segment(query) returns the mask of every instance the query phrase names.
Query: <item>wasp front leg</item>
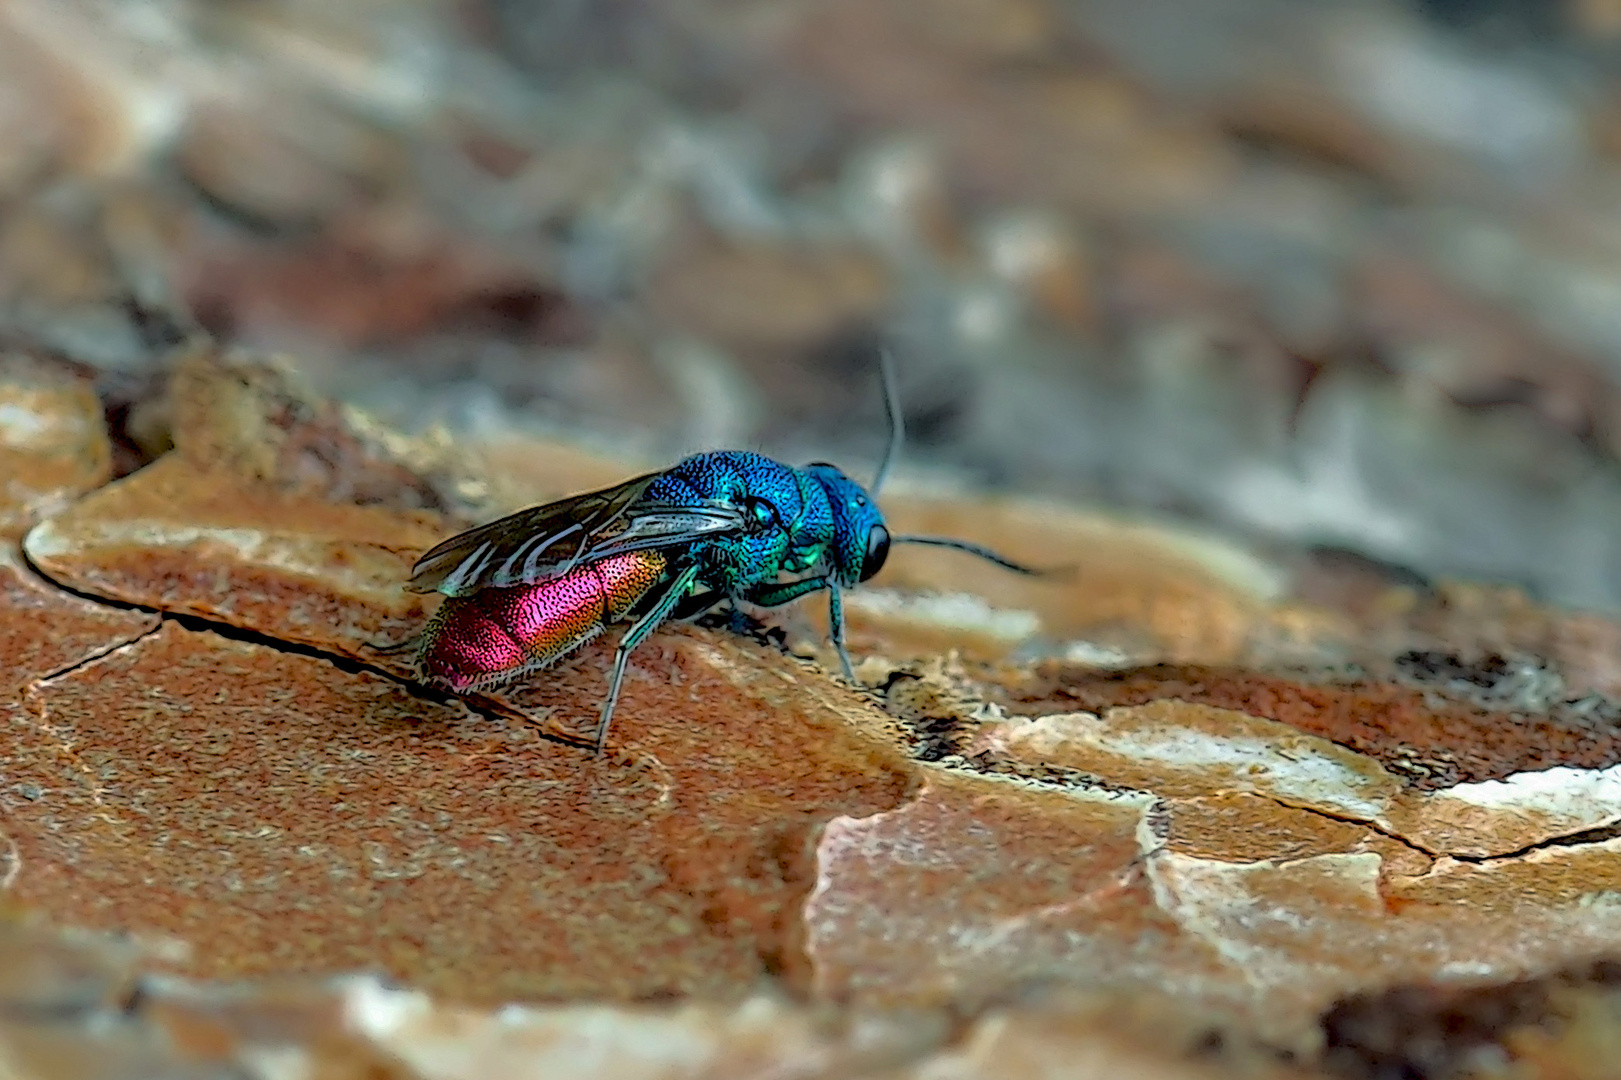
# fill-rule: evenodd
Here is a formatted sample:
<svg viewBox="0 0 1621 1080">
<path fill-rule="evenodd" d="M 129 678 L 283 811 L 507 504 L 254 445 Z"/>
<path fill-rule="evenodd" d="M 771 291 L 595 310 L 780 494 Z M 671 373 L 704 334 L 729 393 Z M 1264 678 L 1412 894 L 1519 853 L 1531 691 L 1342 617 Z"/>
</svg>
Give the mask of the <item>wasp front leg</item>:
<svg viewBox="0 0 1621 1080">
<path fill-rule="evenodd" d="M 831 638 L 839 656 L 846 680 L 853 685 L 858 685 L 845 642 L 845 624 L 842 607 L 841 590 L 837 584 L 829 584 L 829 613 Z"/>
<path fill-rule="evenodd" d="M 818 576 L 795 581 L 758 587 L 744 596 L 744 601 L 763 607 L 779 606 L 825 588 L 829 594 L 829 613 L 831 638 L 840 659 L 844 677 L 854 685 L 856 681 L 845 643 L 845 629 L 840 588 L 838 584 L 828 576 Z"/>
</svg>

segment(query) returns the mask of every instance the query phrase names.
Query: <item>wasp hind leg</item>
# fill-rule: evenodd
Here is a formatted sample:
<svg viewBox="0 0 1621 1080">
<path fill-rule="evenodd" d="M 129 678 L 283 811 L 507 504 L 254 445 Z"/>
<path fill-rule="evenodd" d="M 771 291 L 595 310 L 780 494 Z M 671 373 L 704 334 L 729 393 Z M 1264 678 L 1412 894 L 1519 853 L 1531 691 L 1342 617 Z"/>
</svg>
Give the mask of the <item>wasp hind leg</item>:
<svg viewBox="0 0 1621 1080">
<path fill-rule="evenodd" d="M 671 614 L 696 578 L 699 569 L 694 566 L 680 571 L 672 580 L 658 599 L 625 633 L 615 651 L 609 686 L 595 735 L 595 747 L 599 756 L 605 751 L 607 735 L 613 714 L 620 692 L 628 657 L 631 651 L 644 640 Z"/>
<path fill-rule="evenodd" d="M 421 646 L 424 635 L 419 633 L 399 642 L 385 644 L 385 643 L 367 641 L 362 643 L 366 648 L 378 655 L 396 655 L 415 650 Z"/>
</svg>

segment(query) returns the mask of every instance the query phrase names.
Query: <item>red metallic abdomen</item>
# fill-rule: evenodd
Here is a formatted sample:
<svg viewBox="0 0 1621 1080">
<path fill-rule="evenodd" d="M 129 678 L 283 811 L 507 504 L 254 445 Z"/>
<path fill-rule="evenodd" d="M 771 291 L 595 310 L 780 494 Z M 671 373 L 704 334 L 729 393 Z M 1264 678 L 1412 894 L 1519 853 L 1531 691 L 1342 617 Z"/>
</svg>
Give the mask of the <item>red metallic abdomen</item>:
<svg viewBox="0 0 1621 1080">
<path fill-rule="evenodd" d="M 583 645 L 611 623 L 619 621 L 660 579 L 668 563 L 664 555 L 655 551 L 630 553 L 583 565 L 566 575 L 534 585 L 484 589 L 468 596 L 447 598 L 427 626 L 418 662 L 423 673 L 459 693 L 500 682 L 545 666 Z"/>
</svg>

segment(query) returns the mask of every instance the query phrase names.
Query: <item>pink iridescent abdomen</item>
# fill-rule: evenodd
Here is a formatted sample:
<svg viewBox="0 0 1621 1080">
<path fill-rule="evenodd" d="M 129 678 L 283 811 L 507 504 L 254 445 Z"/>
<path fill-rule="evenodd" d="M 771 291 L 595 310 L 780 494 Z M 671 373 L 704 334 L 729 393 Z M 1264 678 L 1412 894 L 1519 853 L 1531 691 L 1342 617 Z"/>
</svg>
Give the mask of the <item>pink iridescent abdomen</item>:
<svg viewBox="0 0 1621 1080">
<path fill-rule="evenodd" d="M 483 589 L 468 596 L 447 598 L 428 624 L 418 662 L 424 674 L 442 682 L 458 693 L 495 683 L 551 663 L 583 645 L 607 626 L 624 618 L 629 609 L 660 580 L 668 561 L 658 551 L 628 553 L 581 566 L 563 576 L 534 585 Z"/>
</svg>

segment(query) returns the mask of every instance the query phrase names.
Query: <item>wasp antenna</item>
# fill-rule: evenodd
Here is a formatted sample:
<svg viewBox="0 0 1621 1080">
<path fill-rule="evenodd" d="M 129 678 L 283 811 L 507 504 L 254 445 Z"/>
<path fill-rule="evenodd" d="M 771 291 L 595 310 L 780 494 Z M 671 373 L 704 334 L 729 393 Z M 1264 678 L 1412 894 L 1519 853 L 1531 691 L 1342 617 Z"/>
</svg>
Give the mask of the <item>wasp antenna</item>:
<svg viewBox="0 0 1621 1080">
<path fill-rule="evenodd" d="M 886 449 L 871 486 L 870 493 L 873 497 L 877 496 L 904 441 L 904 419 L 899 406 L 893 361 L 890 351 L 886 348 L 879 352 L 879 370 L 884 400 L 889 426 L 889 437 Z"/>
<path fill-rule="evenodd" d="M 986 547 L 950 537 L 912 535 L 892 537 L 891 544 L 911 544 L 951 548 L 970 554 L 1017 573 L 1034 576 L 1042 576 L 1059 572 L 1054 570 L 1033 568 L 1015 562 Z"/>
</svg>

